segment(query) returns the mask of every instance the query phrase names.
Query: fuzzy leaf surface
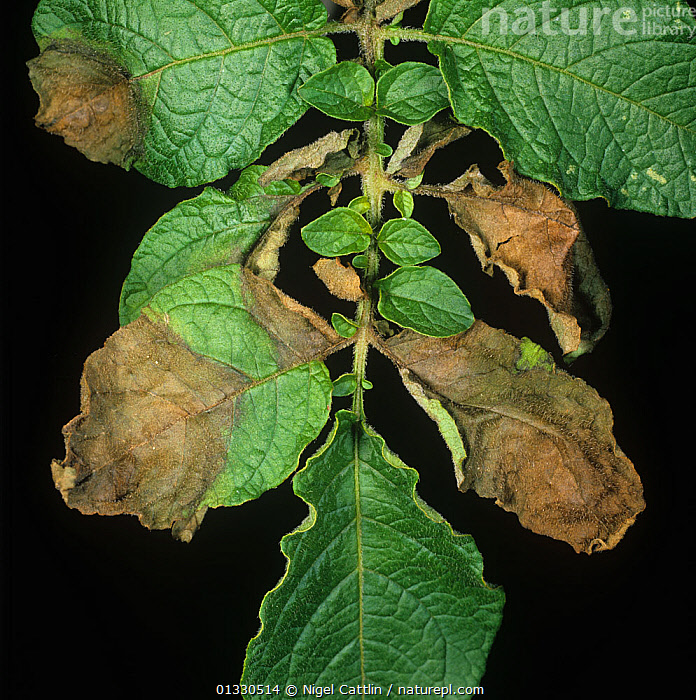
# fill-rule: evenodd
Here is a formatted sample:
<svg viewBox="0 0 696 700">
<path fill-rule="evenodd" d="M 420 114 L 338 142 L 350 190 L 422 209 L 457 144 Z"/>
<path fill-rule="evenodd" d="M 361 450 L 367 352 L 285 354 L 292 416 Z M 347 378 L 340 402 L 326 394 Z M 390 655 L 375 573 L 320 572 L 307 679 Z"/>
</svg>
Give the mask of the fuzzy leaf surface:
<svg viewBox="0 0 696 700">
<path fill-rule="evenodd" d="M 352 413 L 340 411 L 333 432 L 323 448 L 294 479 L 295 492 L 310 505 L 310 515 L 297 530 L 283 538 L 281 547 L 289 562 L 282 582 L 265 597 L 260 612 L 262 629 L 249 645 L 242 681 L 247 684 L 314 685 L 344 684 L 381 686 L 385 695 L 388 684 L 477 685 L 484 671 L 486 657 L 502 617 L 503 591 L 488 587 L 482 578 L 483 562 L 472 538 L 454 533 L 448 523 L 419 499 L 415 491 L 418 475 L 387 450 L 383 439 L 355 421 Z"/>
<path fill-rule="evenodd" d="M 388 117 L 399 123 L 413 125 L 426 122 L 438 112 L 449 106 L 447 88 L 438 69 L 431 65 L 415 62 L 404 62 L 382 74 L 377 83 L 376 110 L 378 114 Z"/>
<path fill-rule="evenodd" d="M 128 84 L 138 91 L 145 116 L 144 135 L 134 167 L 153 180 L 169 186 L 192 186 L 208 183 L 252 162 L 308 109 L 297 93 L 297 85 L 336 62 L 334 43 L 320 35 L 326 21 L 326 10 L 320 0 L 285 0 L 281 3 L 250 0 L 223 3 L 213 0 L 41 0 L 34 16 L 33 31 L 42 51 L 57 41 L 68 40 L 109 53 L 128 78 Z"/>
<path fill-rule="evenodd" d="M 565 355 L 571 359 L 592 350 L 608 329 L 611 316 L 611 300 L 609 292 L 598 271 L 591 248 L 583 231 L 574 208 L 543 184 L 518 176 L 507 161 L 498 166 L 507 182 L 502 186 L 494 186 L 475 165 L 451 184 L 438 188 L 422 188 L 445 198 L 457 224 L 468 233 L 482 268 L 491 275 L 495 266 L 502 270 L 516 294 L 530 296 L 544 305 L 552 328 Z"/>
<path fill-rule="evenodd" d="M 644 28 L 644 11 L 654 11 L 655 3 L 645 0 L 579 2 L 568 0 L 553 3 L 531 0 L 522 6 L 511 0 L 432 0 L 424 27 L 431 51 L 438 56 L 456 117 L 467 126 L 484 128 L 500 142 L 506 157 L 525 175 L 556 185 L 564 196 L 578 201 L 603 196 L 613 206 L 672 216 L 696 217 L 696 63 L 695 21 L 684 4 L 681 16 L 651 17 L 649 31 Z M 507 13 L 507 28 L 501 23 L 501 11 Z"/>
<path fill-rule="evenodd" d="M 409 328 L 428 336 L 439 337 L 450 336 L 463 331 L 470 327 L 474 319 L 468 300 L 453 280 L 438 269 L 428 266 L 410 266 L 399 268 L 388 276 L 378 281 L 375 286 L 379 289 L 378 311 L 385 318 L 405 328 Z"/>
<path fill-rule="evenodd" d="M 337 64 L 309 78 L 299 89 L 299 94 L 306 102 L 328 115 L 337 118 L 352 121 L 363 121 L 369 119 L 373 113 L 371 106 L 374 100 L 375 83 L 367 69 L 361 65 L 350 61 L 346 61 Z"/>
<path fill-rule="evenodd" d="M 612 433 L 613 419 L 609 404 L 584 382 L 556 368 L 550 356 L 529 340 L 521 341 L 478 320 L 466 333 L 443 339 L 426 338 L 407 330 L 379 344 L 398 366 L 406 388 L 436 421 L 453 455 L 456 479 L 460 490 L 474 489 L 481 497 L 496 498 L 496 504 L 517 514 L 521 524 L 534 532 L 567 542 L 578 552 L 590 553 L 614 547 L 644 507 L 641 482 L 631 462 L 618 446 Z M 453 421 L 461 440 L 451 430 Z"/>
<path fill-rule="evenodd" d="M 378 245 L 387 258 L 396 264 L 401 266 L 416 265 L 431 259 L 440 254 L 441 248 L 436 238 L 420 223 L 412 219 L 402 218 L 387 221 L 383 226 L 378 236 Z"/>
<path fill-rule="evenodd" d="M 158 291 L 138 319 L 119 330 L 86 360 L 82 383 L 81 413 L 65 427 L 66 460 L 53 463 L 54 479 L 67 504 L 87 514 L 135 514 L 146 527 L 158 529 L 170 528 L 182 539 L 189 540 L 208 507 L 241 504 L 278 485 L 296 468 L 301 451 L 318 434 L 328 418 L 332 383 L 322 360 L 341 339 L 324 321 L 268 283 L 235 264 L 192 274 Z"/>
</svg>

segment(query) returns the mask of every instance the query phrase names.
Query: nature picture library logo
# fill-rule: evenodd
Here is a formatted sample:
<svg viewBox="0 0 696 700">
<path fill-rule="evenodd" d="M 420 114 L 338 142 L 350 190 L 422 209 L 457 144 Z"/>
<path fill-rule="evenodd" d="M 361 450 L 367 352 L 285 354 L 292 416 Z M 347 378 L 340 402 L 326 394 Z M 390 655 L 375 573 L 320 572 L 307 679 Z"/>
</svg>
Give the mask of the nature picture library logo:
<svg viewBox="0 0 696 700">
<path fill-rule="evenodd" d="M 482 34 L 518 35 L 537 34 L 552 35 L 565 34 L 570 36 L 599 35 L 615 32 L 622 36 L 685 36 L 693 40 L 696 33 L 696 25 L 693 21 L 696 16 L 696 9 L 682 2 L 674 4 L 648 4 L 638 8 L 625 6 L 607 7 L 604 3 L 591 7 L 585 6 L 556 8 L 551 0 L 520 6 L 508 10 L 502 6 L 483 8 L 480 22 Z"/>
</svg>

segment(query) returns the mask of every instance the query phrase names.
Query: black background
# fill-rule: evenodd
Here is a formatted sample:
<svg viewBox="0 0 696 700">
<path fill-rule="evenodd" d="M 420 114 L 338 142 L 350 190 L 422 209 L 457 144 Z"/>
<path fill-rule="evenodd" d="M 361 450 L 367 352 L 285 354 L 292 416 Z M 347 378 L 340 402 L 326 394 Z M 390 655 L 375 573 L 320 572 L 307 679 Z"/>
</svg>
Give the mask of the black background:
<svg viewBox="0 0 696 700">
<path fill-rule="evenodd" d="M 166 189 L 136 173 L 90 162 L 59 139 L 32 126 L 38 100 L 28 81 L 24 62 L 37 53 L 29 25 L 34 3 L 13 3 L 5 44 L 3 119 L 3 396 L 3 680 L 11 698 L 45 698 L 68 691 L 73 698 L 214 698 L 216 685 L 237 682 L 247 642 L 258 630 L 257 611 L 264 593 L 275 585 L 286 567 L 277 541 L 304 518 L 307 507 L 293 495 L 289 483 L 240 508 L 211 510 L 191 545 L 175 542 L 167 532 L 147 532 L 134 517 L 86 517 L 65 507 L 51 480 L 49 461 L 64 454 L 60 428 L 78 412 L 81 364 L 117 327 L 117 301 L 134 251 L 145 231 L 165 212 L 202 189 Z M 456 492 L 450 458 L 433 424 L 406 396 L 398 377 L 380 356 L 370 355 L 369 375 L 376 387 L 367 396 L 368 416 L 393 450 L 422 474 L 419 493 L 460 531 L 472 533 L 485 559 L 485 579 L 506 588 L 505 619 L 492 650 L 483 682 L 486 698 L 579 698 L 595 693 L 625 698 L 640 692 L 666 697 L 692 675 L 693 647 L 693 351 L 693 296 L 694 222 L 612 210 L 598 200 L 577 205 L 614 303 L 613 327 L 594 352 L 571 367 L 613 405 L 617 441 L 633 461 L 644 482 L 647 508 L 615 551 L 588 556 L 575 554 L 569 546 L 522 530 L 514 516 L 475 496 Z M 559 355 L 544 310 L 535 301 L 514 296 L 501 274 L 489 278 L 481 272 L 465 234 L 450 221 L 444 203 L 417 198 L 416 215 L 440 238 L 444 251 L 437 264 L 461 283 L 477 316 L 518 336 L 526 335 Z M 295 236 L 283 251 L 278 285 L 326 316 L 343 305 L 330 297 L 308 268 L 315 258 Z M 441 152 L 430 164 L 425 181 L 450 181 L 473 162 L 487 163 L 486 173 L 493 178 L 500 154 L 491 138 L 479 132 Z M 261 158 L 264 163 L 343 124 L 309 113 Z M 432 60 L 422 46 L 403 44 L 386 55 L 396 60 Z M 320 192 L 303 211 L 302 223 L 323 210 L 329 201 Z M 328 361 L 334 376 L 348 368 L 351 357 L 345 353 Z M 227 188 L 237 176 L 233 174 L 216 185 Z"/>
</svg>

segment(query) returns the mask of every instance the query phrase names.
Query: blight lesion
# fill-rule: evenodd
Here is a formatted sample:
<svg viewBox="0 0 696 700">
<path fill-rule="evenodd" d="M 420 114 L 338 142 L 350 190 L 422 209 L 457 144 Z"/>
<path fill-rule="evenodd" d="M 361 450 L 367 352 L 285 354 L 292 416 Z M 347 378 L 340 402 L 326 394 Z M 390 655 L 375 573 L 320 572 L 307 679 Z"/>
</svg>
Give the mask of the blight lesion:
<svg viewBox="0 0 696 700">
<path fill-rule="evenodd" d="M 139 91 L 129 74 L 111 55 L 76 41 L 61 40 L 46 47 L 39 56 L 28 62 L 30 80 L 40 99 L 40 106 L 35 118 L 36 125 L 51 133 L 62 136 L 67 144 L 76 148 L 92 161 L 115 164 L 127 169 L 139 154 L 145 129 L 141 113 L 141 103 Z"/>
</svg>

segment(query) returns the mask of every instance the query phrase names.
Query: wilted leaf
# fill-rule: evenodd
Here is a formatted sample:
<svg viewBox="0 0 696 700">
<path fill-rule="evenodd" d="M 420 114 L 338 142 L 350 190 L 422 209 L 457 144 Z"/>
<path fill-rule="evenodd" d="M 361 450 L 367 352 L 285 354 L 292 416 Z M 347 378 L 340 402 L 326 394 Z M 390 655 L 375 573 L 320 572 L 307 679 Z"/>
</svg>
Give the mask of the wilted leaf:
<svg viewBox="0 0 696 700">
<path fill-rule="evenodd" d="M 146 527 L 160 529 L 172 527 L 174 534 L 189 540 L 207 507 L 241 504 L 280 484 L 296 467 L 300 453 L 317 434 L 328 418 L 332 384 L 322 360 L 342 340 L 325 322 L 271 285 L 234 265 L 193 274 L 158 291 L 139 318 L 118 331 L 86 361 L 82 382 L 81 413 L 65 427 L 66 459 L 53 463 L 54 479 L 67 504 L 87 514 L 135 514 Z"/>
<path fill-rule="evenodd" d="M 408 9 L 418 4 L 422 0 L 384 0 L 383 2 L 379 3 L 375 9 L 375 15 L 378 22 L 383 22 Z"/>
<path fill-rule="evenodd" d="M 336 258 L 321 258 L 314 264 L 313 269 L 315 273 L 333 295 L 341 299 L 352 301 L 356 301 L 362 298 L 364 294 L 361 288 L 360 278 L 354 269 L 350 266 L 345 266 Z"/>
<path fill-rule="evenodd" d="M 568 542 L 577 552 L 590 552 L 613 548 L 644 507 L 641 482 L 632 464 L 617 445 L 612 432 L 613 420 L 609 404 L 584 382 L 554 368 L 549 357 L 525 347 L 515 338 L 478 320 L 467 333 L 436 340 L 405 331 L 386 341 L 375 341 L 396 362 L 406 387 L 436 420 L 453 452 L 457 482 L 462 491 L 472 488 L 481 496 L 493 499 L 506 510 L 516 512 L 522 525 L 538 533 Z M 464 443 L 458 443 L 447 420 L 437 415 L 446 412 L 454 421 Z M 463 449 L 469 456 L 460 468 Z"/>
<path fill-rule="evenodd" d="M 347 152 L 348 142 L 356 138 L 359 132 L 354 129 L 347 129 L 341 132 L 331 132 L 307 146 L 290 151 L 282 156 L 270 166 L 259 179 L 260 184 L 267 184 L 273 180 L 281 180 L 285 178 L 300 180 L 313 175 L 319 170 L 323 173 L 331 175 L 341 174 L 350 168 L 355 162 Z"/>
<path fill-rule="evenodd" d="M 445 147 L 450 143 L 469 134 L 471 130 L 442 115 L 437 115 L 426 123 L 409 127 L 404 133 L 396 149 L 387 166 L 387 173 L 408 179 L 416 177 L 422 173 L 426 165 L 437 149 Z"/>
<path fill-rule="evenodd" d="M 527 295 L 540 301 L 546 308 L 551 326 L 565 355 L 572 357 L 591 351 L 608 328 L 611 314 L 611 302 L 608 289 L 599 275 L 590 246 L 583 233 L 575 209 L 542 184 L 517 175 L 508 161 L 499 165 L 507 184 L 498 187 L 489 182 L 476 166 L 472 166 L 466 174 L 442 188 L 420 188 L 445 198 L 457 224 L 468 233 L 482 268 L 492 276 L 494 264 L 503 271 L 516 294 Z"/>
<path fill-rule="evenodd" d="M 475 687 L 483 674 L 487 655 L 502 617 L 503 589 L 488 587 L 483 578 L 483 562 L 472 538 L 454 532 L 446 521 L 418 498 L 415 490 L 418 474 L 389 452 L 382 438 L 355 421 L 355 415 L 341 410 L 329 440 L 294 479 L 295 492 L 312 506 L 308 519 L 280 543 L 289 565 L 281 582 L 265 596 L 260 613 L 262 628 L 248 647 L 242 681 L 246 684 L 278 686 L 311 684 L 353 687 L 373 684 L 386 690 L 390 684 Z"/>
<path fill-rule="evenodd" d="M 35 119 L 37 126 L 63 137 L 68 145 L 75 147 L 91 160 L 104 163 L 113 163 L 128 168 L 138 152 L 144 133 L 141 102 L 139 92 L 131 81 L 128 72 L 106 53 L 100 53 L 83 44 L 70 41 L 59 41 L 50 45 L 36 58 L 28 62 L 30 80 L 40 99 L 40 107 Z"/>
</svg>

